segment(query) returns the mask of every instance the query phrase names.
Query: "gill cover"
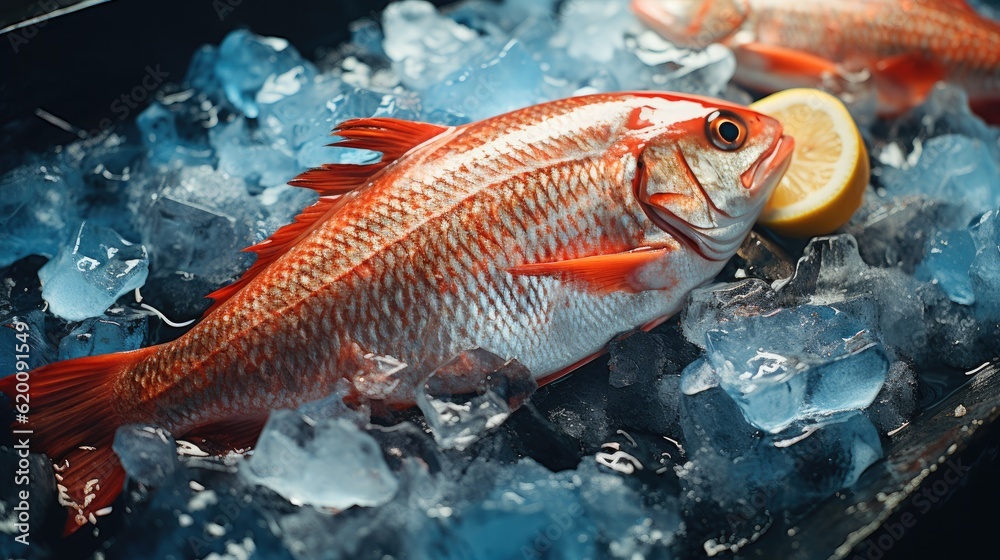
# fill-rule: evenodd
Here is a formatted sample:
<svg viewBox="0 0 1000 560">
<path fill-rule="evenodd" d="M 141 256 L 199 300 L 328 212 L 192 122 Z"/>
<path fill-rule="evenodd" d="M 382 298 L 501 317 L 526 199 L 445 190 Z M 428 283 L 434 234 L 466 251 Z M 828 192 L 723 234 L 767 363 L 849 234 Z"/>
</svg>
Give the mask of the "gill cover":
<svg viewBox="0 0 1000 560">
<path fill-rule="evenodd" d="M 790 158 L 791 139 L 782 136 L 782 125 L 772 118 L 747 110 L 725 108 L 713 112 L 706 117 L 693 120 L 650 141 L 642 150 L 634 183 L 635 195 L 649 218 L 661 229 L 711 261 L 724 261 L 734 254 L 754 223 Z"/>
</svg>

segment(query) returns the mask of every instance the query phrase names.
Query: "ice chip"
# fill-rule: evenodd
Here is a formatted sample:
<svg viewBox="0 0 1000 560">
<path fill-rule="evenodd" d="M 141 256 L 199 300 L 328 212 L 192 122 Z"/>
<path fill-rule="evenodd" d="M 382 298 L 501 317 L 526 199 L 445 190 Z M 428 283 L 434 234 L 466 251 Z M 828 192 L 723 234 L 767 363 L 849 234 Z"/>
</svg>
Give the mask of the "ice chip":
<svg viewBox="0 0 1000 560">
<path fill-rule="evenodd" d="M 837 412 L 864 408 L 872 402 L 884 382 L 890 361 L 883 347 L 869 327 L 839 309 L 821 306 L 802 306 L 794 309 L 784 309 L 764 315 L 737 318 L 717 329 L 709 330 L 705 336 L 708 360 L 719 376 L 719 384 L 739 405 L 749 422 L 767 432 L 775 433 L 802 419 L 822 417 Z"/>
<path fill-rule="evenodd" d="M 205 138 L 200 138 L 200 142 L 193 139 L 183 138 L 178 129 L 178 117 L 184 119 L 190 115 L 178 111 L 174 111 L 158 102 L 154 102 L 137 116 L 136 123 L 146 148 L 149 152 L 151 162 L 158 164 L 165 164 L 175 160 L 190 165 L 211 163 L 213 153 Z"/>
<path fill-rule="evenodd" d="M 389 5 L 382 14 L 382 23 L 384 35 L 383 49 L 405 85 L 411 88 L 420 90 L 438 82 L 459 68 L 484 46 L 475 31 L 440 14 L 431 3 L 420 0 L 404 0 Z"/>
<path fill-rule="evenodd" d="M 928 279 L 939 285 L 953 302 L 964 305 L 972 305 L 975 301 L 969 270 L 976 255 L 976 247 L 968 230 L 949 230 L 937 232 L 928 244 L 925 258 L 915 272 L 918 278 Z"/>
<path fill-rule="evenodd" d="M 684 395 L 695 395 L 702 392 L 719 386 L 720 380 L 718 373 L 707 359 L 703 357 L 696 360 L 686 367 L 682 372 L 679 388 Z"/>
<path fill-rule="evenodd" d="M 120 426 L 115 434 L 112 448 L 118 456 L 126 472 L 130 478 L 146 486 L 158 486 L 171 476 L 178 467 L 176 444 L 169 432 L 158 427 L 135 424 Z"/>
<path fill-rule="evenodd" d="M 43 289 L 43 296 L 53 314 L 70 321 L 78 321 L 101 314 L 121 296 L 143 286 L 148 275 L 149 261 L 145 247 L 128 242 L 111 229 L 85 224 L 81 224 L 74 239 L 61 249 L 58 255 L 43 266 L 39 273 Z"/>
<path fill-rule="evenodd" d="M 435 437 L 441 446 L 446 448 L 465 449 L 474 442 L 485 432 L 498 426 L 536 390 L 537 384 L 529 371 L 516 360 L 506 361 L 482 348 L 463 353 L 435 370 L 417 392 L 417 404 L 427 420 Z"/>
<path fill-rule="evenodd" d="M 259 110 L 257 95 L 267 84 L 271 84 L 265 96 L 281 95 L 299 87 L 315 76 L 316 71 L 312 64 L 304 60 L 294 48 L 290 46 L 287 40 L 275 37 L 262 37 L 245 30 L 237 30 L 230 33 L 220 45 L 215 69 L 215 73 L 229 101 L 249 118 L 257 118 Z"/>
<path fill-rule="evenodd" d="M 683 311 L 681 323 L 683 334 L 689 342 L 703 347 L 705 343 L 705 333 L 741 315 L 755 315 L 774 309 L 778 306 L 774 292 L 766 282 L 756 279 L 748 279 L 729 284 L 716 284 L 693 290 L 690 295 L 688 304 Z"/>
<path fill-rule="evenodd" d="M 377 506 L 388 502 L 397 491 L 398 481 L 388 467 L 376 441 L 350 421 L 341 418 L 310 420 L 293 411 L 280 410 L 272 412 L 256 445 L 253 455 L 240 465 L 240 474 L 250 482 L 268 487 L 295 504 L 305 504 L 343 510 L 356 506 Z"/>
<path fill-rule="evenodd" d="M 166 175 L 151 197 L 152 204 L 143 211 L 146 217 L 141 226 L 142 238 L 150 253 L 150 288 L 142 294 L 151 300 L 151 304 L 166 313 L 189 317 L 199 314 L 205 306 L 204 296 L 235 278 L 251 264 L 253 257 L 241 250 L 263 239 L 274 225 L 266 221 L 265 210 L 255 198 L 249 195 L 243 181 L 207 166 L 185 167 L 177 172 Z"/>
<path fill-rule="evenodd" d="M 111 308 L 102 316 L 85 319 L 65 337 L 59 342 L 59 359 L 62 360 L 85 356 L 90 356 L 138 349 L 147 342 L 147 334 L 148 314 L 125 308 Z"/>
<path fill-rule="evenodd" d="M 426 111 L 444 111 L 450 109 L 465 115 L 471 120 L 479 120 L 544 101 L 541 90 L 543 75 L 538 63 L 518 40 L 514 39 L 506 43 L 502 48 L 471 60 L 467 66 L 450 75 L 441 82 L 422 90 Z"/>
<path fill-rule="evenodd" d="M 994 322 L 1000 320 L 1000 220 L 998 216 L 1000 211 L 992 210 L 982 216 L 979 220 L 970 230 L 975 246 L 976 252 L 969 269 L 973 294 L 977 301 L 976 308 L 977 315 L 982 320 Z"/>
<path fill-rule="evenodd" d="M 938 227 L 963 227 L 983 212 L 1000 206 L 1000 172 L 993 148 L 980 139 L 951 134 L 931 138 L 925 141 L 914 165 L 909 168 L 882 167 L 882 183 L 892 196 L 918 195 L 956 207 L 956 224 L 938 224 Z"/>
<path fill-rule="evenodd" d="M 873 402 L 863 412 L 873 423 L 880 433 L 888 433 L 900 427 L 905 423 L 910 421 L 917 409 L 917 381 L 913 366 L 909 363 L 898 359 L 890 366 L 885 383 Z"/>
<path fill-rule="evenodd" d="M 209 133 L 210 140 L 218 156 L 218 170 L 226 174 L 241 179 L 248 183 L 268 187 L 284 184 L 305 169 L 297 165 L 295 151 L 287 141 L 274 141 L 266 136 L 263 130 L 251 126 L 245 118 L 239 117 L 228 123 L 215 127 Z"/>
<path fill-rule="evenodd" d="M 81 174 L 71 167 L 36 160 L 14 169 L 0 178 L 0 251 L 0 267 L 5 267 L 24 257 L 32 254 L 54 256 L 79 222 L 77 209 L 82 192 Z"/>
</svg>

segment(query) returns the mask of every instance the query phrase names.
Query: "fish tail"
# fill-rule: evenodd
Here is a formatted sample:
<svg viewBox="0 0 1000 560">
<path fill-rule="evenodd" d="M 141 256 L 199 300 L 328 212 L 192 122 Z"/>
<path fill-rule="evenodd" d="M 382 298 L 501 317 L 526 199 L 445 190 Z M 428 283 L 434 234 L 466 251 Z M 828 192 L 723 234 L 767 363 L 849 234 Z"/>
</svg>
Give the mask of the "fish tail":
<svg viewBox="0 0 1000 560">
<path fill-rule="evenodd" d="M 11 375 L 0 380 L 0 389 L 11 401 L 16 413 L 12 429 L 15 439 L 27 438 L 31 452 L 47 454 L 53 463 L 60 503 L 70 509 L 63 535 L 69 535 L 88 522 L 95 522 L 97 516 L 105 514 L 123 488 L 125 473 L 117 456 L 112 449 L 115 431 L 123 423 L 111 399 L 113 382 L 156 348 L 146 348 L 140 350 L 66 360 L 47 365 L 20 376 Z"/>
</svg>

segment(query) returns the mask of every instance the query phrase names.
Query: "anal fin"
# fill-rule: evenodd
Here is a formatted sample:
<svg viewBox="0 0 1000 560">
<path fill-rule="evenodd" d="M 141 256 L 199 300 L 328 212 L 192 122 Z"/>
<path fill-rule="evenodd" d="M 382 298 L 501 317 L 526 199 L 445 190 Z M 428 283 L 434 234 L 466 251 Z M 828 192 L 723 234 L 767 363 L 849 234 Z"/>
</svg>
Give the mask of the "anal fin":
<svg viewBox="0 0 1000 560">
<path fill-rule="evenodd" d="M 257 440 L 267 419 L 267 414 L 247 417 L 234 418 L 210 423 L 188 431 L 183 437 L 179 438 L 195 444 L 204 451 L 210 454 L 218 455 L 233 451 L 243 451 L 253 447 Z"/>
</svg>

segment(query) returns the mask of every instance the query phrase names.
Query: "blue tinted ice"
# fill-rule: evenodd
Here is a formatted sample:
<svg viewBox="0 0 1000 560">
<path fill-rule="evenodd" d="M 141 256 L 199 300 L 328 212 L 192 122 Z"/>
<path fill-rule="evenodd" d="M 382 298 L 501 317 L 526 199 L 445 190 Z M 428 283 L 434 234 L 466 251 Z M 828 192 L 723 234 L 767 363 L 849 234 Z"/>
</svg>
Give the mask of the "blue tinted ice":
<svg viewBox="0 0 1000 560">
<path fill-rule="evenodd" d="M 214 73 L 221 84 L 228 100 L 250 118 L 256 118 L 259 113 L 258 103 L 271 100 L 276 95 L 287 95 L 296 91 L 316 74 L 315 66 L 303 59 L 287 40 L 281 38 L 259 36 L 244 30 L 229 33 L 220 46 Z"/>
<path fill-rule="evenodd" d="M 43 296 L 48 303 L 53 314 L 70 321 L 78 321 L 99 315 L 123 295 L 141 287 L 147 279 L 149 262 L 145 247 L 125 241 L 113 230 L 84 223 L 78 229 L 75 236 L 64 245 L 57 256 L 52 259 L 38 272 L 43 288 Z"/>
<path fill-rule="evenodd" d="M 79 225 L 78 211 L 79 199 L 82 194 L 82 184 L 79 172 L 67 166 L 50 162 L 32 162 L 12 170 L 0 178 L 0 267 L 5 267 L 28 255 L 34 254 L 54 256 L 72 234 L 71 229 Z"/>
<path fill-rule="evenodd" d="M 465 116 L 470 120 L 479 120 L 526 106 L 535 104 L 545 99 L 541 88 L 544 82 L 543 73 L 538 63 L 517 39 L 505 43 L 498 50 L 490 49 L 483 54 L 475 57 L 464 67 L 448 76 L 441 82 L 423 90 L 425 109 L 429 112 L 450 110 Z"/>
<path fill-rule="evenodd" d="M 981 139 L 949 134 L 928 139 L 922 144 L 922 148 L 912 166 L 903 163 L 898 167 L 887 165 L 882 168 L 882 182 L 891 196 L 918 195 L 954 207 L 955 217 L 954 226 L 963 227 L 985 210 L 1000 207 L 1000 169 L 994 157 L 994 148 Z"/>
<path fill-rule="evenodd" d="M 306 504 L 322 507 L 331 507 L 343 510 L 355 506 L 377 506 L 389 501 L 397 490 L 398 482 L 395 476 L 390 472 L 377 442 L 353 423 L 343 419 L 311 420 L 293 411 L 274 411 L 271 415 L 256 445 L 253 455 L 241 465 L 240 472 L 248 481 L 268 487 L 295 504 Z"/>
<path fill-rule="evenodd" d="M 718 553 L 724 550 L 737 551 L 769 524 L 775 515 L 829 496 L 840 489 L 854 484 L 865 469 L 882 457 L 882 449 L 877 430 L 866 417 L 856 412 L 839 413 L 819 420 L 796 421 L 777 434 L 762 434 L 747 423 L 735 402 L 720 387 L 710 387 L 682 397 L 681 421 L 686 449 L 691 460 L 680 469 L 684 503 L 692 511 L 695 523 L 687 529 L 694 538 L 703 538 L 705 551 Z"/>
<path fill-rule="evenodd" d="M 972 285 L 972 289 L 976 299 L 977 314 L 983 320 L 995 322 L 1000 319 L 1000 218 L 997 210 L 992 210 L 984 215 L 970 230 L 976 249 L 976 253 L 969 270 Z"/>
<path fill-rule="evenodd" d="M 935 234 L 928 244 L 925 257 L 916 272 L 918 277 L 930 280 L 940 286 L 952 301 L 959 304 L 970 305 L 975 302 L 969 270 L 976 253 L 976 247 L 968 230 L 948 230 Z"/>
<path fill-rule="evenodd" d="M 417 392 L 417 405 L 423 413 L 435 437 L 441 446 L 446 448 L 465 449 L 479 438 L 485 432 L 497 427 L 533 393 L 537 385 L 530 372 L 517 361 L 506 361 L 493 354 L 478 348 L 460 355 L 437 369 Z"/>
<path fill-rule="evenodd" d="M 460 68 L 463 64 L 483 48 L 483 44 L 477 32 L 440 14 L 431 3 L 420 0 L 406 0 L 388 5 L 382 16 L 382 24 L 385 37 L 383 44 L 385 52 L 404 85 L 413 89 L 420 90 L 437 83 Z"/>
<path fill-rule="evenodd" d="M 134 424 L 121 426 L 116 432 L 112 448 L 118 456 L 126 472 L 130 478 L 146 486 L 158 486 L 174 473 L 177 468 L 177 453 L 175 441 L 171 435 L 161 428 Z"/>
<path fill-rule="evenodd" d="M 464 475 L 460 488 L 465 496 L 450 509 L 446 532 L 427 532 L 420 545 L 439 558 L 549 558 L 568 559 L 602 557 L 621 558 L 642 557 L 664 549 L 672 540 L 679 520 L 673 509 L 643 509 L 640 493 L 628 486 L 622 477 L 602 471 L 591 458 L 585 458 L 579 469 L 553 473 L 528 458 L 502 470 L 487 461 L 476 461 Z M 485 493 L 481 498 L 473 497 Z"/>
<path fill-rule="evenodd" d="M 719 385 L 737 401 L 750 423 L 774 434 L 801 419 L 821 417 L 836 412 L 863 408 L 872 402 L 882 385 L 890 362 L 886 353 L 868 325 L 859 322 L 846 313 L 831 307 L 807 305 L 792 309 L 783 309 L 766 315 L 741 317 L 718 329 L 708 330 L 705 339 L 708 360 L 719 376 Z"/>
<path fill-rule="evenodd" d="M 148 342 L 147 334 L 148 314 L 126 308 L 114 307 L 101 316 L 86 319 L 73 329 L 59 344 L 59 360 L 138 349 Z"/>
</svg>

